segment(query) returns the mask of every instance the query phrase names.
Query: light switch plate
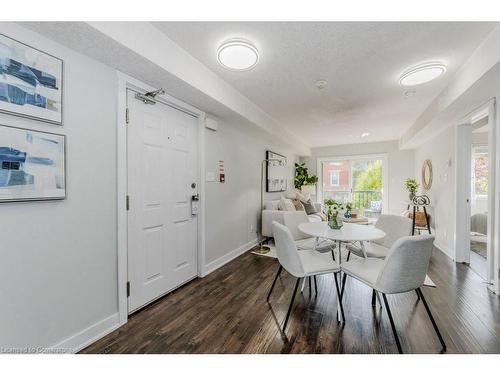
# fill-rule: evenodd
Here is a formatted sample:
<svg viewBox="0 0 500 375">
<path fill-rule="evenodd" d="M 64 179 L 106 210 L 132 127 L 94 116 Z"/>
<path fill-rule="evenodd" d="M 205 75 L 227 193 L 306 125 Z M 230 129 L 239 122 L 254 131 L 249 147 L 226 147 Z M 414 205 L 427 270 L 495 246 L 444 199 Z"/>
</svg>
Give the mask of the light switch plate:
<svg viewBox="0 0 500 375">
<path fill-rule="evenodd" d="M 213 172 L 206 172 L 206 182 L 214 182 L 215 180 L 215 173 Z"/>
</svg>

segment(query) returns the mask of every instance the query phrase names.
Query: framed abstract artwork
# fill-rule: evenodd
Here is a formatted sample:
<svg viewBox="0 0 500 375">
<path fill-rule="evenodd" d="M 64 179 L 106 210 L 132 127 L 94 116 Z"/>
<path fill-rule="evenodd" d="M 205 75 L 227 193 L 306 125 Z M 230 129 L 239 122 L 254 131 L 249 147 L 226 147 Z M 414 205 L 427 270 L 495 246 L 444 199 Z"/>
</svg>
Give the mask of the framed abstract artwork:
<svg viewBox="0 0 500 375">
<path fill-rule="evenodd" d="M 15 40 L 0 33 L 0 112 L 47 122 L 62 126 L 63 94 L 63 61 L 60 59 Z"/>
<path fill-rule="evenodd" d="M 66 199 L 65 154 L 65 136 L 56 134 L 0 125 L 0 202 L 47 200 Z"/>
<path fill-rule="evenodd" d="M 284 156 L 276 153 L 272 151 L 266 150 L 266 160 L 269 160 L 266 164 L 266 192 L 282 192 L 287 190 L 287 179 L 284 173 L 284 168 L 273 168 L 276 167 L 285 167 L 287 164 L 287 158 Z"/>
</svg>

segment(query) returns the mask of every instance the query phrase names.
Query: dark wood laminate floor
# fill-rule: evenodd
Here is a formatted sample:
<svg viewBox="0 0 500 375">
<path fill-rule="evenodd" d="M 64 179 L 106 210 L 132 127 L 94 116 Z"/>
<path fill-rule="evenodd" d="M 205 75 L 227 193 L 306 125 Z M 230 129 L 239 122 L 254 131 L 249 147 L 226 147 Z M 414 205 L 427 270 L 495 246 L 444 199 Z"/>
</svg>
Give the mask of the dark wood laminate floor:
<svg viewBox="0 0 500 375">
<path fill-rule="evenodd" d="M 275 259 L 246 253 L 208 276 L 191 282 L 130 317 L 126 324 L 82 351 L 84 353 L 398 353 L 385 310 L 371 307 L 371 290 L 355 280 L 348 278 L 345 297 L 346 324 L 337 325 L 335 312 L 337 300 L 332 275 L 318 276 L 318 297 L 310 296 L 307 286 L 302 295 L 297 296 L 295 306 L 285 336 L 280 330 L 293 288 L 294 279 L 284 271 L 274 290 L 270 305 L 266 303 L 266 295 L 279 265 Z M 480 278 L 465 265 L 454 263 L 435 248 L 428 273 L 438 288 L 422 288 L 448 346 L 448 353 L 500 353 L 500 297 L 489 292 Z M 426 314 L 422 302 L 417 302 L 415 292 L 388 297 L 405 353 L 439 353 L 440 345 Z"/>
</svg>

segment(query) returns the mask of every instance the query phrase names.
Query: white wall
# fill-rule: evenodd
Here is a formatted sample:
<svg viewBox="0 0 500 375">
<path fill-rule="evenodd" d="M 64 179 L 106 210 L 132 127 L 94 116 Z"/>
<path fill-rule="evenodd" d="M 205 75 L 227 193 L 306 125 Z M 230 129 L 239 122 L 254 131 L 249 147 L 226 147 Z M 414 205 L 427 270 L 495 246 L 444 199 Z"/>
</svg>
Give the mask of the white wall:
<svg viewBox="0 0 500 375">
<path fill-rule="evenodd" d="M 118 325 L 116 190 L 116 123 L 117 77 L 115 70 L 64 47 L 18 25 L 9 23 L 0 23 L 0 32 L 63 59 L 65 64 L 64 85 L 64 126 L 60 127 L 7 115 L 0 115 L 0 123 L 67 135 L 67 200 L 54 202 L 11 203 L 0 205 L 0 302 L 0 348 L 53 347 L 74 348 Z M 209 272 L 240 254 L 256 241 L 259 215 L 260 162 L 265 156 L 265 150 L 270 149 L 288 157 L 291 185 L 295 155 L 280 143 L 271 141 L 270 135 L 255 127 L 220 121 L 218 132 L 206 131 L 206 165 L 208 171 L 217 172 L 219 160 L 225 160 L 227 183 L 208 182 L 206 188 L 206 252 L 205 271 Z M 266 194 L 266 199 L 278 198 L 280 193 Z"/>
<path fill-rule="evenodd" d="M 388 188 L 388 195 L 389 199 L 388 206 L 389 213 L 395 214 L 399 214 L 406 209 L 405 203 L 408 199 L 408 194 L 404 188 L 404 180 L 409 177 L 413 177 L 414 173 L 414 156 L 412 150 L 399 150 L 398 141 L 392 141 L 388 142 L 380 142 L 356 144 L 334 146 L 315 148 L 311 149 L 311 156 L 303 159 L 305 161 L 310 173 L 317 175 L 317 159 L 321 157 L 378 154 L 384 153 L 388 154 L 388 173 L 389 177 Z"/>
<path fill-rule="evenodd" d="M 453 258 L 454 257 L 455 209 L 455 127 L 450 127 L 415 150 L 415 176 L 421 185 L 421 170 L 424 160 L 429 159 L 432 161 L 433 169 L 433 183 L 431 189 L 423 193 L 429 196 L 431 203 L 429 208 L 429 212 L 432 217 L 431 222 L 434 229 L 436 238 L 435 245 L 441 250 Z M 470 168 L 470 165 L 463 167 Z"/>
<path fill-rule="evenodd" d="M 258 222 L 260 218 L 260 168 L 261 162 L 265 157 L 265 150 L 271 150 L 288 157 L 289 177 L 288 186 L 293 188 L 293 176 L 295 155 L 286 148 L 277 144 L 265 133 L 251 129 L 247 126 L 219 121 L 219 127 L 217 131 L 206 130 L 206 172 L 215 172 L 217 178 L 218 164 L 219 160 L 224 160 L 226 172 L 226 183 L 222 184 L 218 182 L 206 182 L 206 264 L 209 269 L 224 262 L 236 250 L 248 248 L 257 239 Z M 282 193 L 265 193 L 265 199 L 279 199 Z"/>
<path fill-rule="evenodd" d="M 0 32 L 63 59 L 64 63 L 64 127 L 57 126 L 7 115 L 0 115 L 0 123 L 67 135 L 67 199 L 63 201 L 1 204 L 0 209 L 0 316 L 0 347 L 51 346 L 117 313 L 116 184 L 116 143 L 115 139 L 116 93 L 116 73 L 111 69 L 16 25 L 0 23 Z"/>
</svg>

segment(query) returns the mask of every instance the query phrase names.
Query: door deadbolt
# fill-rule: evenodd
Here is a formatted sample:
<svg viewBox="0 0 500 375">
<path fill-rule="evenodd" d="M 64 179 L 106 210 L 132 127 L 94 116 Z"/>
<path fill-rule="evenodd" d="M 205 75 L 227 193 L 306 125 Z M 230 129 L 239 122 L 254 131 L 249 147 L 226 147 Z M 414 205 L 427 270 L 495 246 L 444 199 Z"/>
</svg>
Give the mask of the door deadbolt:
<svg viewBox="0 0 500 375">
<path fill-rule="evenodd" d="M 194 188 L 192 189 L 196 188 L 196 183 L 193 182 L 191 185 L 191 188 Z"/>
</svg>

